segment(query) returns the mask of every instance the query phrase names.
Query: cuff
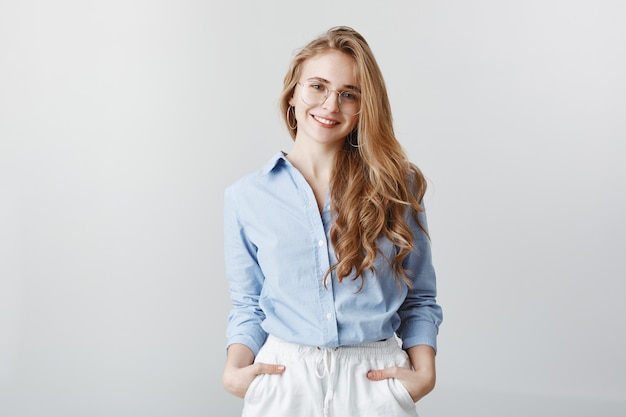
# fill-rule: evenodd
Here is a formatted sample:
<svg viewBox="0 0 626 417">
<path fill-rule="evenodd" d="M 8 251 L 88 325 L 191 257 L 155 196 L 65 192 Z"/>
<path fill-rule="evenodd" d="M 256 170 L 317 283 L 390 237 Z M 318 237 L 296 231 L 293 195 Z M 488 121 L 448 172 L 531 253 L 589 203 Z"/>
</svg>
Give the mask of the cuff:
<svg viewBox="0 0 626 417">
<path fill-rule="evenodd" d="M 438 326 L 431 322 L 422 320 L 417 320 L 405 324 L 401 338 L 402 340 L 402 348 L 405 350 L 417 345 L 427 345 L 432 347 L 437 353 L 437 342 Z"/>
<path fill-rule="evenodd" d="M 265 342 L 267 338 L 267 333 L 259 329 L 254 335 L 250 334 L 242 334 L 234 335 L 227 340 L 226 349 L 231 345 L 236 343 L 245 345 L 252 351 L 255 357 L 256 357 L 261 347 Z"/>
</svg>

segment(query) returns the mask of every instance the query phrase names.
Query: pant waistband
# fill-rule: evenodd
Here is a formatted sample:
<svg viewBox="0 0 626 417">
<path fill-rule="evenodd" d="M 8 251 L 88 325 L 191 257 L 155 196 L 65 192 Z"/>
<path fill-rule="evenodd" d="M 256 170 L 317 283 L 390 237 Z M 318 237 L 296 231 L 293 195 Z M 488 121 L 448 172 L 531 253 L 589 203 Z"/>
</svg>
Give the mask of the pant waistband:
<svg viewBox="0 0 626 417">
<path fill-rule="evenodd" d="M 359 357 L 365 359 L 371 359 L 387 357 L 392 354 L 398 352 L 399 344 L 395 337 L 391 337 L 383 341 L 369 342 L 353 345 L 347 345 L 335 347 L 310 346 L 289 342 L 269 334 L 264 346 L 273 351 L 278 352 L 282 355 L 292 355 L 296 356 L 307 355 L 314 355 L 331 350 L 337 357 L 348 357 L 352 358 Z"/>
</svg>

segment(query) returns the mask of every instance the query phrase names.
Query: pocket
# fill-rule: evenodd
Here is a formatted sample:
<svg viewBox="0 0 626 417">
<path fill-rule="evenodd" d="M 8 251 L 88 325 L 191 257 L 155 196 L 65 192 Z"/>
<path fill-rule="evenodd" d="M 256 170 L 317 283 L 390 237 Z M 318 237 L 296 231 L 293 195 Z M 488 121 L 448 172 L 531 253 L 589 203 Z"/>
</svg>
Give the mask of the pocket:
<svg viewBox="0 0 626 417">
<path fill-rule="evenodd" d="M 246 392 L 244 396 L 244 402 L 253 402 L 259 398 L 258 391 L 262 381 L 268 374 L 258 374 L 255 378 L 251 383 Z"/>
<path fill-rule="evenodd" d="M 390 389 L 396 400 L 403 409 L 408 410 L 415 410 L 415 403 L 405 386 L 398 380 L 394 378 L 390 378 Z M 411 369 L 410 359 L 406 351 L 399 348 L 394 358 L 394 365 L 406 369 Z"/>
<path fill-rule="evenodd" d="M 389 384 L 391 392 L 396 400 L 403 409 L 407 410 L 415 408 L 415 403 L 412 398 L 408 391 L 400 381 L 394 378 L 389 379 Z"/>
</svg>

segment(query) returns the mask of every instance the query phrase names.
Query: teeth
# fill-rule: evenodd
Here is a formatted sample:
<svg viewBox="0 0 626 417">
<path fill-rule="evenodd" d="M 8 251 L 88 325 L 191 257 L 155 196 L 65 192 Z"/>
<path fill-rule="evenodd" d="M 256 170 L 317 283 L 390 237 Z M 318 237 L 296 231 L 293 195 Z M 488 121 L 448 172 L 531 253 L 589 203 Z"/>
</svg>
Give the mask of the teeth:
<svg viewBox="0 0 626 417">
<path fill-rule="evenodd" d="M 317 116 L 313 116 L 315 119 L 324 124 L 329 125 L 337 124 L 339 122 L 337 122 L 330 120 L 322 118 Z"/>
</svg>

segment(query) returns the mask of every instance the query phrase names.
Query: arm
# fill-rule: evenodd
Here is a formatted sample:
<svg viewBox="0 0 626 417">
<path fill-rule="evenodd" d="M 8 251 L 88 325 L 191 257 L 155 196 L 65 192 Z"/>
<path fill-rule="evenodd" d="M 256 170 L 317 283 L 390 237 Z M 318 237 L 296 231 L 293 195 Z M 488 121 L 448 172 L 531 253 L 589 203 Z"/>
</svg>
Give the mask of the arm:
<svg viewBox="0 0 626 417">
<path fill-rule="evenodd" d="M 408 289 L 406 297 L 398 311 L 401 320 L 401 324 L 397 332 L 403 343 L 403 348 L 408 351 L 412 346 L 423 345 L 430 346 L 436 353 L 437 347 L 436 343 L 439 326 L 442 320 L 442 311 L 436 300 L 437 293 L 435 272 L 432 262 L 431 247 L 429 237 L 419 227 L 412 215 L 407 215 L 406 219 L 412 231 L 415 249 L 403 259 L 403 266 L 407 272 L 413 286 Z M 425 213 L 421 211 L 418 215 L 422 225 L 427 229 L 427 221 Z"/>
<path fill-rule="evenodd" d="M 264 275 L 257 261 L 257 247 L 248 235 L 246 228 L 239 216 L 239 204 L 237 190 L 230 188 L 225 191 L 224 208 L 224 247 L 226 275 L 228 280 L 232 307 L 228 319 L 228 323 L 226 331 L 228 346 L 237 343 L 247 346 L 255 357 L 267 336 L 260 326 L 265 316 L 259 305 L 259 300 L 264 282 Z"/>
<path fill-rule="evenodd" d="M 233 307 L 229 316 L 227 331 L 228 344 L 227 357 L 222 379 L 224 387 L 230 393 L 243 399 L 248 388 L 256 376 L 263 373 L 278 374 L 283 372 L 285 368 L 281 365 L 258 363 L 253 363 L 255 356 L 267 337 L 261 326 L 264 315 L 259 307 L 258 302 L 264 279 L 261 269 L 256 259 L 256 248 L 247 236 L 238 216 L 237 211 L 236 197 L 231 189 L 225 193 L 224 220 L 226 269 L 229 282 L 231 298 Z"/>
<path fill-rule="evenodd" d="M 404 379 L 400 378 L 400 380 L 405 386 L 411 395 L 414 401 L 418 401 L 434 389 L 436 381 L 435 356 L 435 352 L 430 346 L 424 345 L 417 345 L 407 350 L 414 373 L 411 378 Z"/>
<path fill-rule="evenodd" d="M 389 378 L 396 378 L 404 385 L 414 401 L 418 401 L 433 390 L 436 380 L 435 358 L 438 327 L 442 320 L 441 308 L 436 301 L 436 281 L 435 274 L 431 259 L 430 242 L 425 233 L 421 230 L 412 216 L 407 216 L 407 222 L 411 227 L 414 238 L 415 250 L 405 258 L 403 265 L 410 275 L 413 287 L 408 289 L 407 297 L 398 312 L 402 321 L 398 333 L 403 342 L 403 346 L 409 357 L 412 369 L 397 367 L 369 371 L 367 375 L 370 380 L 379 380 Z M 425 213 L 420 213 L 420 220 L 423 226 L 427 227 Z"/>
</svg>

